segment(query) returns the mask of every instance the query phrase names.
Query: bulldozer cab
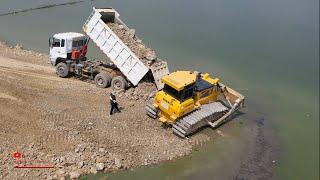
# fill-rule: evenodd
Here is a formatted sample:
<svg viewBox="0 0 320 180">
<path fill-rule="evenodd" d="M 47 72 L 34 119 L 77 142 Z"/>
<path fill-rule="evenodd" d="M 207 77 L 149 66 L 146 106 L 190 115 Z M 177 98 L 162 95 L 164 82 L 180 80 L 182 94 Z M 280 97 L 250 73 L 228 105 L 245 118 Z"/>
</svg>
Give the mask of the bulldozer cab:
<svg viewBox="0 0 320 180">
<path fill-rule="evenodd" d="M 162 79 L 165 85 L 164 86 L 163 91 L 182 103 L 187 100 L 191 98 L 193 99 L 195 103 L 199 103 L 203 104 L 201 102 L 205 101 L 208 102 L 209 99 L 206 101 L 207 97 L 208 99 L 216 90 L 216 86 L 215 86 L 219 80 L 217 79 L 213 79 L 208 75 L 210 74 L 203 74 L 195 72 L 191 72 L 180 71 L 172 73 L 168 76 L 166 76 Z"/>
<path fill-rule="evenodd" d="M 162 91 L 169 95 L 173 98 L 181 103 L 191 98 L 193 99 L 196 82 L 196 77 L 194 72 L 188 71 L 177 71 L 162 77 L 162 80 L 164 84 L 164 87 Z"/>
</svg>

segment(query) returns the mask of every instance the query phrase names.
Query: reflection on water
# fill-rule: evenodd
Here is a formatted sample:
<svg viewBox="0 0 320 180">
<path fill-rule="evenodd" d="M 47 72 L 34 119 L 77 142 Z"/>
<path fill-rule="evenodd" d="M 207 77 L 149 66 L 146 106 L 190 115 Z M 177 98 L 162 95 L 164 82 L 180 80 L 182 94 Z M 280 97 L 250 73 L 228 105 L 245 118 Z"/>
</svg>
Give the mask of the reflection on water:
<svg viewBox="0 0 320 180">
<path fill-rule="evenodd" d="M 188 69 L 211 72 L 236 89 L 241 89 L 248 99 L 258 105 L 247 107 L 246 111 L 247 115 L 241 118 L 246 118 L 260 109 L 268 115 L 268 121 L 274 126 L 281 145 L 281 156 L 276 166 L 279 179 L 318 179 L 319 157 L 319 93 L 319 35 L 319 1 L 287 0 L 272 0 L 268 1 L 246 0 L 239 1 L 235 0 L 228 1 L 222 0 L 202 0 L 198 1 L 184 0 L 169 1 L 143 0 L 130 1 L 112 0 L 108 1 L 98 0 L 72 5 L 40 10 L 9 16 L 0 17 L 0 39 L 15 43 L 22 43 L 25 47 L 47 52 L 47 38 L 56 32 L 73 31 L 81 32 L 82 24 L 90 12 L 92 6 L 103 7 L 112 6 L 120 12 L 122 18 L 129 26 L 133 26 L 140 37 L 148 44 L 159 52 L 160 56 L 168 60 L 171 69 Z M 241 145 L 246 143 L 246 138 L 236 135 L 230 140 L 218 139 L 204 149 L 185 159 L 151 168 L 143 168 L 128 174 L 141 178 L 148 174 L 153 178 L 153 172 L 160 178 L 192 177 L 194 173 L 200 172 L 213 177 L 223 167 L 227 166 L 230 162 L 239 160 L 239 156 L 230 156 L 228 160 L 224 161 L 225 154 L 238 154 L 241 149 Z M 43 1 L 37 0 L 5 0 L 0 2 L 0 10 L 34 7 Z M 92 46 L 89 50 L 91 58 L 106 58 Z M 243 126 L 234 126 L 231 132 L 238 131 L 244 135 L 246 131 Z M 206 157 L 210 157 L 210 161 L 203 164 L 198 161 Z M 121 173 L 115 179 L 128 176 Z"/>
</svg>

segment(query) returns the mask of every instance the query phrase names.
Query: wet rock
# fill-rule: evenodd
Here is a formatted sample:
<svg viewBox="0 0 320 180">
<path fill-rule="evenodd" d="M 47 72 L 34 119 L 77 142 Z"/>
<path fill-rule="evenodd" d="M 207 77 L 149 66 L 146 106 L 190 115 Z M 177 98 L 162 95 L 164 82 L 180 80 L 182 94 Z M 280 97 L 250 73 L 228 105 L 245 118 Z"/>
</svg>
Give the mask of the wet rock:
<svg viewBox="0 0 320 180">
<path fill-rule="evenodd" d="M 117 168 L 121 168 L 122 166 L 121 162 L 119 158 L 116 158 L 114 159 L 115 165 Z"/>
<path fill-rule="evenodd" d="M 128 31 L 128 35 L 132 38 L 136 37 L 135 36 L 135 29 L 131 29 Z"/>
<path fill-rule="evenodd" d="M 105 153 L 105 148 L 99 148 L 98 152 L 99 151 L 101 153 Z"/>
<path fill-rule="evenodd" d="M 65 162 L 66 158 L 63 156 L 64 157 L 60 157 L 59 160 L 60 163 Z"/>
<path fill-rule="evenodd" d="M 137 46 L 141 49 L 145 49 L 146 48 L 145 45 L 141 44 L 140 44 Z"/>
<path fill-rule="evenodd" d="M 61 169 L 59 169 L 56 173 L 56 175 L 60 176 L 65 174 L 65 170 Z"/>
<path fill-rule="evenodd" d="M 78 171 L 74 171 L 69 173 L 71 179 L 76 179 L 80 177 L 80 173 Z"/>
<path fill-rule="evenodd" d="M 94 174 L 98 173 L 97 172 L 96 168 L 92 167 L 90 170 L 90 173 Z"/>
<path fill-rule="evenodd" d="M 148 165 L 148 160 L 146 159 L 144 159 L 144 165 Z"/>
<path fill-rule="evenodd" d="M 96 170 L 99 171 L 103 171 L 104 167 L 105 167 L 104 164 L 105 163 L 97 163 L 96 166 Z"/>
<path fill-rule="evenodd" d="M 82 153 L 80 152 L 76 154 L 77 157 L 81 157 L 82 155 Z"/>
<path fill-rule="evenodd" d="M 79 168 L 83 168 L 85 164 L 84 161 L 80 161 L 78 164 Z"/>
<path fill-rule="evenodd" d="M 48 180 L 52 180 L 56 178 L 52 177 L 54 176 L 48 175 L 46 179 Z M 21 177 L 23 177 L 22 175 Z"/>
<path fill-rule="evenodd" d="M 53 161 L 55 164 L 63 163 L 65 159 L 64 157 L 59 157 L 61 158 L 54 158 Z"/>
<path fill-rule="evenodd" d="M 23 48 L 23 46 L 21 44 L 17 44 L 14 48 L 17 50 L 22 50 Z"/>
<path fill-rule="evenodd" d="M 85 150 L 86 148 L 83 144 L 81 148 L 80 147 L 80 152 L 86 151 Z"/>
</svg>

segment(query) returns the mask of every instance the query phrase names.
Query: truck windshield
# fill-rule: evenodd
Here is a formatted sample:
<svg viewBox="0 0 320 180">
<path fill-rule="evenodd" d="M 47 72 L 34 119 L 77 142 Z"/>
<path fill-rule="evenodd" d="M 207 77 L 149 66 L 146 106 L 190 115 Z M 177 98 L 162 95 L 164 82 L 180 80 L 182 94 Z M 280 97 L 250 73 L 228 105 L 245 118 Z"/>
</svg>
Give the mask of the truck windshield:
<svg viewBox="0 0 320 180">
<path fill-rule="evenodd" d="M 72 47 L 80 47 L 84 45 L 85 41 L 86 40 L 76 40 L 72 42 Z"/>
<path fill-rule="evenodd" d="M 60 47 L 60 39 L 53 38 L 52 45 L 52 47 Z"/>
</svg>

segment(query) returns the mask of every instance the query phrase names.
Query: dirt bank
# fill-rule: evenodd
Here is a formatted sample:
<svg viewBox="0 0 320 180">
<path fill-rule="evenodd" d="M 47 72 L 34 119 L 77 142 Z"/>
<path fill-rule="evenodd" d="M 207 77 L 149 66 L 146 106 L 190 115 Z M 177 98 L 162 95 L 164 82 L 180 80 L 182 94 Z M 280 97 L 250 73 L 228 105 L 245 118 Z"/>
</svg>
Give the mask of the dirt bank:
<svg viewBox="0 0 320 180">
<path fill-rule="evenodd" d="M 144 108 L 148 94 L 155 86 L 151 83 L 145 82 L 125 93 L 118 95 L 118 100 L 122 109 L 122 113 L 118 113 L 111 117 L 107 115 L 109 110 L 108 97 L 111 89 L 98 89 L 95 85 L 72 78 L 57 78 L 53 68 L 48 63 L 48 56 L 34 52 L 24 50 L 19 46 L 10 48 L 0 42 L 0 168 L 0 179 L 58 179 L 68 177 L 75 178 L 84 173 L 95 173 L 99 171 L 113 171 L 121 168 L 128 169 L 139 166 L 154 164 L 189 154 L 193 146 L 211 138 L 208 134 L 200 133 L 187 140 L 182 140 L 173 135 L 170 129 L 163 129 L 158 122 L 151 119 L 145 115 Z M 48 169 L 22 169 L 14 168 L 15 165 L 47 165 L 55 167 Z M 22 152 L 24 162 L 15 162 L 12 156 L 13 152 Z"/>
</svg>

